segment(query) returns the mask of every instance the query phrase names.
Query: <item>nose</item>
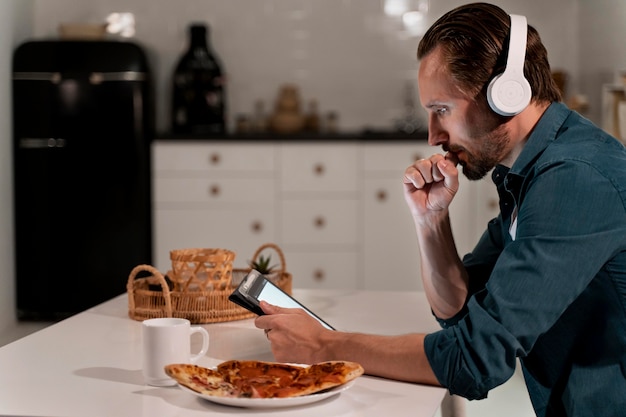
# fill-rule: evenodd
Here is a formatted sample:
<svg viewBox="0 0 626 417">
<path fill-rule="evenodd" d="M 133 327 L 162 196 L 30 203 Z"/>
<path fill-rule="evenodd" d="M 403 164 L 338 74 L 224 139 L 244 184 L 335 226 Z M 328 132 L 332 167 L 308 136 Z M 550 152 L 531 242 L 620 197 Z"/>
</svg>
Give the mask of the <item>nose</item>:
<svg viewBox="0 0 626 417">
<path fill-rule="evenodd" d="M 439 146 L 443 144 L 448 141 L 448 134 L 442 126 L 437 117 L 431 114 L 429 118 L 428 127 L 428 141 L 429 145 L 434 146 Z"/>
</svg>

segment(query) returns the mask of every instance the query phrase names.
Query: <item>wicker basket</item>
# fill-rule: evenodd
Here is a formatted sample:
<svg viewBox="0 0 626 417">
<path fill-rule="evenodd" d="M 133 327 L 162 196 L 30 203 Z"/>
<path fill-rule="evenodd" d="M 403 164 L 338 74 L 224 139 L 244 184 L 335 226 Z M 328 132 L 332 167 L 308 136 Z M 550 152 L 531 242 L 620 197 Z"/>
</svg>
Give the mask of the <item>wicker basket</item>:
<svg viewBox="0 0 626 417">
<path fill-rule="evenodd" d="M 223 249 L 202 249 L 193 248 L 189 249 L 180 249 L 170 251 L 170 258 L 172 265 L 172 270 L 167 273 L 168 277 L 172 280 L 174 286 L 173 290 L 182 292 L 194 290 L 204 291 L 221 290 L 229 288 L 231 284 L 233 264 L 235 257 L 235 253 L 231 251 Z"/>
<path fill-rule="evenodd" d="M 151 318 L 170 317 L 186 318 L 195 324 L 222 322 L 252 318 L 255 314 L 231 302 L 228 297 L 241 280 L 251 269 L 228 269 L 228 261 L 217 268 L 222 271 L 218 274 L 204 263 L 200 266 L 192 261 L 176 258 L 187 265 L 180 265 L 176 273 L 169 271 L 167 277 L 151 265 L 137 265 L 130 273 L 127 285 L 129 313 L 130 318 L 141 321 Z M 279 287 L 290 294 L 292 290 L 292 276 L 285 271 L 284 255 L 278 246 L 271 244 L 265 244 L 260 247 L 253 256 L 253 260 L 265 249 L 271 247 L 278 253 L 281 260 L 281 268 L 275 281 Z M 185 254 L 191 256 L 190 252 L 197 255 L 199 250 L 187 249 Z M 227 285 L 222 279 L 225 273 L 229 276 L 230 281 Z M 172 250 L 171 257 L 175 255 Z M 219 281 L 215 276 L 219 275 Z M 232 258 L 230 264 L 232 268 Z"/>
</svg>

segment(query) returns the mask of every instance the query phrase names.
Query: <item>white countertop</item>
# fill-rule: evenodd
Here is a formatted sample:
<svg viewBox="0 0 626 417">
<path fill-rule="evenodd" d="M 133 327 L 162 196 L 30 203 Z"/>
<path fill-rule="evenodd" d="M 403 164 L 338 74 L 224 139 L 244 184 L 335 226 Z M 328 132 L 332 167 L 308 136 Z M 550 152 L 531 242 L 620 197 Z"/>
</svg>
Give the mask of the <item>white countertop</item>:
<svg viewBox="0 0 626 417">
<path fill-rule="evenodd" d="M 141 323 L 128 318 L 127 294 L 123 295 L 0 348 L 0 415 L 24 416 L 133 417 L 232 415 L 253 414 L 258 417 L 280 414 L 291 417 L 302 416 L 413 416 L 433 416 L 444 398 L 445 390 L 441 388 L 400 382 L 367 376 L 360 377 L 350 389 L 338 395 L 313 404 L 281 409 L 249 409 L 224 406 L 199 398 L 176 387 L 159 388 L 145 385 L 141 371 Z M 332 325 L 341 330 L 386 334 L 432 331 L 438 328 L 422 292 L 391 292 L 328 290 L 294 290 L 294 295 Z M 197 364 L 210 367 L 227 359 L 248 359 L 273 360 L 269 344 L 262 331 L 255 328 L 252 319 L 203 325 L 210 333 L 210 350 Z"/>
</svg>

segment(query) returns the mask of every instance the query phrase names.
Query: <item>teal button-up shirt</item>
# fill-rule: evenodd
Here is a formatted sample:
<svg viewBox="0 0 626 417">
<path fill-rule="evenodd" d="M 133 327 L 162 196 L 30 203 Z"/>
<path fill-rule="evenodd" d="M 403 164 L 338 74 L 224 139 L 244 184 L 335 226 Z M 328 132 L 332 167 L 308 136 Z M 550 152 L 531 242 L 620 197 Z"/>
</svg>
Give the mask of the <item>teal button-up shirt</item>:
<svg viewBox="0 0 626 417">
<path fill-rule="evenodd" d="M 473 251 L 462 259 L 470 275 L 470 295 L 464 309 L 452 319 L 439 321 L 443 329 L 426 337 L 425 344 L 427 357 L 440 383 L 452 393 L 471 399 L 484 398 L 489 390 L 503 383 L 512 376 L 519 356 L 532 403 L 538 416 L 626 416 L 626 150 L 623 145 L 587 120 L 559 103 L 553 103 L 541 118 L 520 155 L 510 170 L 503 166 L 495 167 L 492 177 L 500 195 L 500 215 L 492 220 Z"/>
</svg>

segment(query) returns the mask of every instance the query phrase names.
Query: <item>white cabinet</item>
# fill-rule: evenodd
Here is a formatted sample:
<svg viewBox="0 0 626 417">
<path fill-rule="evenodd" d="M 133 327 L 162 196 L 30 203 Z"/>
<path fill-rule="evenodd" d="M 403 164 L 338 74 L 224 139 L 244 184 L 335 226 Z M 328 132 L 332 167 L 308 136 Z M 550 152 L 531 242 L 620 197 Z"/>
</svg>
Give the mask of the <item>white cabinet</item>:
<svg viewBox="0 0 626 417">
<path fill-rule="evenodd" d="M 173 249 L 188 248 L 222 248 L 236 251 L 236 267 L 245 267 L 256 249 L 264 243 L 276 241 L 275 225 L 273 212 L 274 205 L 262 205 L 252 209 L 242 207 L 224 208 L 174 208 L 170 207 L 156 208 L 154 218 L 155 266 L 162 272 L 168 271 L 171 267 L 169 256 L 169 251 Z"/>
<path fill-rule="evenodd" d="M 398 290 L 405 289 L 422 289 L 420 278 L 420 263 L 417 239 L 413 221 L 403 195 L 402 177 L 405 169 L 417 159 L 426 158 L 437 152 L 437 149 L 426 144 L 398 143 L 364 144 L 364 164 L 363 168 L 364 182 L 363 202 L 364 218 L 364 261 L 365 288 Z M 475 183 L 470 183 L 461 173 L 459 190 L 450 208 L 452 228 L 459 253 L 463 254 L 470 250 L 476 240 L 475 227 L 476 206 L 473 202 Z"/>
<path fill-rule="evenodd" d="M 248 177 L 252 174 L 261 173 L 268 175 L 275 171 L 275 149 L 261 144 L 256 144 L 239 142 L 226 144 L 217 142 L 177 141 L 175 142 L 157 142 L 153 149 L 153 160 L 156 173 L 164 173 L 176 176 L 211 174 L 223 174 L 234 177 Z"/>
<path fill-rule="evenodd" d="M 396 174 L 396 178 L 368 178 L 364 179 L 363 206 L 363 267 L 364 287 L 370 289 L 386 289 L 390 290 L 409 289 L 413 290 L 422 288 L 419 271 L 419 257 L 416 234 L 410 214 L 403 198 L 401 176 Z"/>
<path fill-rule="evenodd" d="M 277 199 L 275 148 L 268 146 L 245 143 L 230 144 L 207 142 L 158 142 L 153 145 L 154 247 L 154 265 L 163 272 L 170 269 L 169 251 L 173 249 L 199 247 L 232 249 L 237 253 L 236 267 L 245 267 L 256 249 L 264 243 L 277 241 L 276 213 Z"/>
<path fill-rule="evenodd" d="M 216 247 L 234 250 L 237 254 L 235 267 L 244 267 L 257 248 L 267 242 L 277 243 L 284 252 L 288 270 L 294 276 L 294 287 L 351 289 L 356 288 L 396 290 L 421 288 L 417 240 L 412 219 L 403 197 L 402 174 L 415 159 L 428 157 L 438 150 L 423 143 L 397 142 L 285 142 L 155 141 L 153 148 L 155 266 L 164 272 L 170 268 L 169 250 L 186 247 Z M 484 229 L 487 220 L 498 213 L 492 183 L 469 182 L 461 175 L 461 186 L 451 208 L 453 230 L 460 254 L 469 251 Z"/>
<path fill-rule="evenodd" d="M 412 218 L 404 199 L 402 177 L 405 169 L 414 161 L 428 156 L 429 146 L 424 144 L 392 143 L 368 144 L 363 145 L 363 266 L 364 288 L 397 290 L 402 289 L 421 289 L 417 240 Z"/>
<path fill-rule="evenodd" d="M 334 194 L 339 197 L 354 197 L 357 191 L 359 174 L 359 147 L 354 144 L 330 143 L 297 143 L 285 142 L 276 146 L 280 149 L 280 172 L 281 192 L 286 195 L 312 194 L 327 195 Z"/>
<path fill-rule="evenodd" d="M 305 288 L 359 288 L 358 275 L 359 249 L 358 245 L 359 225 L 359 148 L 353 144 L 303 143 L 285 143 L 278 144 L 280 171 L 280 245 L 288 259 L 290 272 L 294 275 L 294 286 Z"/>
</svg>

